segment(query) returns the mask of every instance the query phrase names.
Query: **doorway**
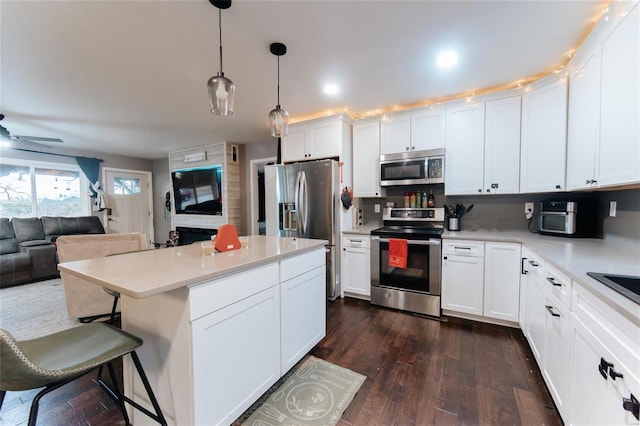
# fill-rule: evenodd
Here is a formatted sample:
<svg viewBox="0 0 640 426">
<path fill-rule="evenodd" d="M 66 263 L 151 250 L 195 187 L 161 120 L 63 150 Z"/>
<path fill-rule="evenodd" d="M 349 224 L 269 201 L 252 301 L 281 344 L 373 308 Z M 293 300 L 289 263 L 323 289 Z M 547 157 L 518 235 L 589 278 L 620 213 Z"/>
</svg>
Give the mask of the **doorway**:
<svg viewBox="0 0 640 426">
<path fill-rule="evenodd" d="M 108 233 L 145 232 L 149 244 L 154 234 L 153 225 L 153 199 L 151 189 L 152 172 L 107 168 L 103 168 L 103 182 L 105 182 L 106 209 L 105 228 Z"/>
<path fill-rule="evenodd" d="M 251 176 L 250 185 L 250 194 L 251 198 L 250 202 L 251 208 L 250 222 L 249 231 L 251 235 L 266 235 L 265 202 L 265 189 L 264 166 L 275 164 L 276 158 L 274 157 L 250 160 L 250 172 Z"/>
</svg>

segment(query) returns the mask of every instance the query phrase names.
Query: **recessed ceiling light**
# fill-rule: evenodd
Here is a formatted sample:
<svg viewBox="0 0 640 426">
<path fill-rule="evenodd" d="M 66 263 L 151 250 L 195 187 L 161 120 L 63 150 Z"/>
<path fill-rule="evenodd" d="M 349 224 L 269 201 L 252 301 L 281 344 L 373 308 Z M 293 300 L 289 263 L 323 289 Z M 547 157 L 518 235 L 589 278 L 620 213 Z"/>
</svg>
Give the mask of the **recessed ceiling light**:
<svg viewBox="0 0 640 426">
<path fill-rule="evenodd" d="M 446 50 L 439 53 L 437 58 L 437 62 L 438 66 L 442 69 L 449 69 L 456 65 L 458 61 L 458 56 L 457 52 L 450 50 Z"/>
<path fill-rule="evenodd" d="M 333 84 L 326 84 L 323 89 L 324 93 L 328 95 L 335 95 L 339 92 L 339 88 L 337 85 Z"/>
</svg>

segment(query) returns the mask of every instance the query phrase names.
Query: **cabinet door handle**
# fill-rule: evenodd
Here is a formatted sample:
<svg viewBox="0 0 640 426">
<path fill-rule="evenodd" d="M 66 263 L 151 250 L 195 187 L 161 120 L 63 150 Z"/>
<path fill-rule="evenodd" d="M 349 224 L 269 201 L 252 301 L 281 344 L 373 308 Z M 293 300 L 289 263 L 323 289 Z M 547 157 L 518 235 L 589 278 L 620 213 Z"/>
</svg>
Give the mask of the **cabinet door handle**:
<svg viewBox="0 0 640 426">
<path fill-rule="evenodd" d="M 598 367 L 598 369 L 600 373 L 605 380 L 607 379 L 607 373 L 609 368 L 614 366 L 613 365 L 613 364 L 608 362 L 603 358 L 601 357 L 600 363 Z"/>
<path fill-rule="evenodd" d="M 537 267 L 540 265 L 536 263 L 532 260 L 529 260 L 530 265 L 535 266 L 533 267 Z"/>
<path fill-rule="evenodd" d="M 615 371 L 613 366 L 612 365 L 609 369 L 609 375 L 615 382 L 616 378 L 623 378 L 624 376 L 623 374 L 616 371 Z"/>
<path fill-rule="evenodd" d="M 555 279 L 552 277 L 547 277 L 546 279 L 553 285 L 555 286 L 562 287 L 562 284 L 560 283 L 555 282 Z"/>
<path fill-rule="evenodd" d="M 554 317 L 560 317 L 560 314 L 554 312 L 553 307 L 554 306 L 549 305 L 545 305 L 545 307 L 550 314 Z"/>
<path fill-rule="evenodd" d="M 455 246 L 454 249 L 457 250 L 471 250 L 471 248 L 469 247 L 465 247 Z"/>
<path fill-rule="evenodd" d="M 523 257 L 521 260 L 521 274 L 524 275 L 528 274 L 528 271 L 524 269 L 524 263 L 527 259 Z"/>
<path fill-rule="evenodd" d="M 632 393 L 629 398 L 623 398 L 623 409 L 632 413 L 636 419 L 640 420 L 640 402 L 638 401 Z"/>
</svg>

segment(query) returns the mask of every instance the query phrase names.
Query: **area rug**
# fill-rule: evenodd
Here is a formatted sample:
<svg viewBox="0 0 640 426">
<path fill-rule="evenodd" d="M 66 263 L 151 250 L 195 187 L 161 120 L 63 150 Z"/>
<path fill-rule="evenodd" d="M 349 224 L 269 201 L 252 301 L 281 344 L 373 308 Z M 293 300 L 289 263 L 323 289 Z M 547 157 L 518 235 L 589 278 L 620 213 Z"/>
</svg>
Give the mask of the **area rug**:
<svg viewBox="0 0 640 426">
<path fill-rule="evenodd" d="M 309 355 L 298 364 L 277 387 L 267 392 L 268 398 L 257 403 L 257 407 L 243 424 L 251 426 L 277 426 L 336 425 L 365 380 L 366 376 L 315 357 Z"/>
<path fill-rule="evenodd" d="M 76 320 L 68 318 L 64 289 L 61 278 L 0 289 L 0 327 L 8 331 L 18 340 L 28 340 L 79 325 Z"/>
</svg>

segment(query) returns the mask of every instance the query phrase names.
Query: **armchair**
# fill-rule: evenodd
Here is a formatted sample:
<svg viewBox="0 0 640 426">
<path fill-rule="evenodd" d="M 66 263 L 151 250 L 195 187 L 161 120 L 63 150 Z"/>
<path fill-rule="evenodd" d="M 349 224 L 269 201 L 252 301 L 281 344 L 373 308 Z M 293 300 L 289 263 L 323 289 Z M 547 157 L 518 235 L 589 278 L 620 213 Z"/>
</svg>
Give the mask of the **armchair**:
<svg viewBox="0 0 640 426">
<path fill-rule="evenodd" d="M 56 240 L 59 262 L 65 262 L 95 258 L 135 251 L 146 250 L 148 246 L 146 235 L 142 233 L 124 233 L 120 234 L 105 234 L 62 236 Z M 61 273 L 65 292 L 69 318 L 83 318 L 110 315 L 114 299 L 100 286 L 69 274 Z"/>
</svg>

